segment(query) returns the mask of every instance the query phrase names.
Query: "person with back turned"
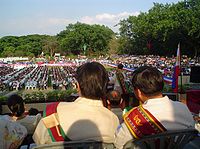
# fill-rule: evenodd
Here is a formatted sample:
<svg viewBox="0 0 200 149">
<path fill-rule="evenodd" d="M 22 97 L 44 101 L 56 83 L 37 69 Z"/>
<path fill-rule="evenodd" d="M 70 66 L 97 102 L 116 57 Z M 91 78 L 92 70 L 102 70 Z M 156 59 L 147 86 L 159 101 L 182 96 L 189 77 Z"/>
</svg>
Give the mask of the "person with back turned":
<svg viewBox="0 0 200 149">
<path fill-rule="evenodd" d="M 105 98 L 107 86 L 108 81 L 109 81 L 107 72 L 104 67 L 100 63 L 94 62 L 89 62 L 82 65 L 78 68 L 75 76 L 77 81 L 76 85 L 79 95 L 79 97 L 73 102 L 60 102 L 52 104 L 48 104 L 44 112 L 44 117 L 39 123 L 33 136 L 33 138 L 36 144 L 47 144 L 52 142 L 63 141 L 67 141 L 74 140 L 72 141 L 87 140 L 100 141 L 108 143 L 114 143 L 114 134 L 116 129 L 119 124 L 119 120 L 115 114 L 105 107 L 104 108 L 103 99 Z"/>
<path fill-rule="evenodd" d="M 118 128 L 115 134 L 115 141 L 114 143 L 116 147 L 121 149 L 126 142 L 132 139 L 139 139 L 145 136 L 159 133 L 170 130 L 193 129 L 195 124 L 192 115 L 186 105 L 180 102 L 170 100 L 167 96 L 162 96 L 162 92 L 164 84 L 162 75 L 156 68 L 147 66 L 143 66 L 135 70 L 133 74 L 132 83 L 136 97 L 141 101 L 141 105 L 132 109 L 123 116 L 124 121 Z"/>
</svg>

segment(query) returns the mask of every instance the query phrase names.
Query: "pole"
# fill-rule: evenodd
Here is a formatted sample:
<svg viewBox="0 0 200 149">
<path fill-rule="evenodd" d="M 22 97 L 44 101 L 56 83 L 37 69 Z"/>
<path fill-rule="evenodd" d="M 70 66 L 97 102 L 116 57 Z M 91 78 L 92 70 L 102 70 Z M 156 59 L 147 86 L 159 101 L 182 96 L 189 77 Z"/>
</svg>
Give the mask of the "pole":
<svg viewBox="0 0 200 149">
<path fill-rule="evenodd" d="M 184 93 L 183 89 L 182 78 L 182 71 L 181 58 L 182 60 L 181 54 L 181 50 L 180 53 L 180 69 L 179 67 L 180 71 L 180 82 L 181 80 L 180 85 L 180 94 L 183 94 Z M 180 43 L 179 42 L 179 44 L 180 44 Z"/>
</svg>

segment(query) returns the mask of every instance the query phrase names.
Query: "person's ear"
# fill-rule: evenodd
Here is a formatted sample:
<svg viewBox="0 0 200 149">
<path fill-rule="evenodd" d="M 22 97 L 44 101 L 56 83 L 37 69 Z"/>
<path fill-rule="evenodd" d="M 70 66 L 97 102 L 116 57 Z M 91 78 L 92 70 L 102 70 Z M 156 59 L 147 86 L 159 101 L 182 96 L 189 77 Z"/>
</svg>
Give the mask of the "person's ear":
<svg viewBox="0 0 200 149">
<path fill-rule="evenodd" d="M 110 105 L 110 101 L 108 100 L 106 100 L 107 104 Z"/>
<path fill-rule="evenodd" d="M 111 109 L 111 105 L 110 100 L 106 100 L 107 104 L 107 107 L 110 111 Z"/>
<path fill-rule="evenodd" d="M 81 96 L 81 92 L 79 83 L 77 81 L 76 83 L 76 89 L 79 95 L 80 96 Z"/>
<path fill-rule="evenodd" d="M 142 96 L 142 93 L 140 89 L 136 88 L 135 87 L 134 92 L 136 97 L 140 100 Z"/>
<path fill-rule="evenodd" d="M 139 101 L 141 101 L 143 104 L 145 102 L 147 98 L 143 92 L 141 90 L 137 88 L 136 90 L 135 88 L 135 94 Z"/>
</svg>

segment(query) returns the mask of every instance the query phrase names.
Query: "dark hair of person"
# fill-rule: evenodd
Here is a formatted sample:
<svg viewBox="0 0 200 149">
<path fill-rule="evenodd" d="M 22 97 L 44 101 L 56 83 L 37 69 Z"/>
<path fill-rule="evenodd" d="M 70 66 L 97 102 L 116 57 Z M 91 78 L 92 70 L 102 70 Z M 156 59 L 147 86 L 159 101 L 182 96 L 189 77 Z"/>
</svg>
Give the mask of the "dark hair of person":
<svg viewBox="0 0 200 149">
<path fill-rule="evenodd" d="M 107 84 L 109 80 L 107 72 L 103 65 L 97 62 L 89 62 L 84 64 L 79 67 L 78 68 L 76 72 L 76 79 L 78 82 L 80 87 L 81 93 L 82 96 L 86 98 L 95 99 L 102 99 L 105 97 L 107 88 Z"/>
<path fill-rule="evenodd" d="M 164 85 L 163 77 L 160 71 L 154 67 L 148 66 L 144 66 L 140 67 L 133 72 L 132 84 L 134 89 L 137 88 L 141 90 L 145 95 L 149 96 L 153 96 L 159 94 L 161 92 L 162 92 Z"/>
<path fill-rule="evenodd" d="M 39 112 L 39 110 L 35 108 L 30 108 L 28 111 L 29 115 L 37 115 Z"/>
<path fill-rule="evenodd" d="M 111 107 L 119 107 L 121 99 L 120 93 L 117 91 L 111 91 L 107 93 L 107 101 L 108 99 L 111 105 Z M 113 94 L 113 92 L 116 92 L 117 93 L 115 97 Z"/>
<path fill-rule="evenodd" d="M 24 103 L 22 97 L 16 94 L 12 94 L 14 95 L 9 96 L 7 101 L 7 105 L 10 110 L 14 116 L 18 117 L 22 115 L 25 111 Z"/>
<path fill-rule="evenodd" d="M 119 69 L 123 69 L 123 64 L 118 64 L 117 68 Z"/>
</svg>

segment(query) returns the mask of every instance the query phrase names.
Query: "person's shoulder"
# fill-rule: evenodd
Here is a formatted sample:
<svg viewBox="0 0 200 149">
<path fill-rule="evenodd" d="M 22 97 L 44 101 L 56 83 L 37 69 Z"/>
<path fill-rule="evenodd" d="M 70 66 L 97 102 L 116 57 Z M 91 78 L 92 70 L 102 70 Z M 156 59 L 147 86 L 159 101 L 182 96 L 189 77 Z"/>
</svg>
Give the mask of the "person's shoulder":
<svg viewBox="0 0 200 149">
<path fill-rule="evenodd" d="M 76 104 L 75 102 L 60 102 L 57 107 L 57 112 L 63 112 L 71 110 L 73 108 L 75 108 Z"/>
<path fill-rule="evenodd" d="M 1 120 L 12 121 L 12 117 L 8 115 L 2 115 L 0 118 Z"/>
<path fill-rule="evenodd" d="M 41 119 L 42 117 L 41 113 L 39 113 L 35 115 L 27 115 L 26 118 L 29 119 Z"/>
</svg>

